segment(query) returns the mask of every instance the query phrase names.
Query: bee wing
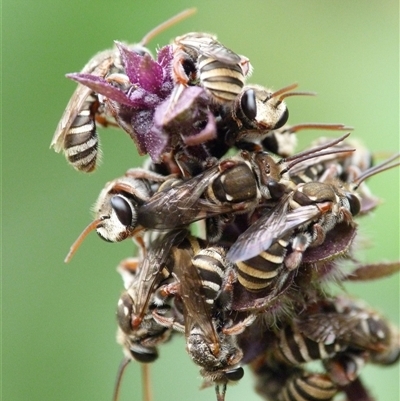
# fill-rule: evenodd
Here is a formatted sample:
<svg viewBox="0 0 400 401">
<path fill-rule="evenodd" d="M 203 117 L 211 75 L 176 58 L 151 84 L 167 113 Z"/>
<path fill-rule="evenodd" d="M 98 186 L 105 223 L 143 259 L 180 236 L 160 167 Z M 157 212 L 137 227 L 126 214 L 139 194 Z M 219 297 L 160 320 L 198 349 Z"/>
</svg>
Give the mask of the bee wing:
<svg viewBox="0 0 400 401">
<path fill-rule="evenodd" d="M 50 145 L 57 152 L 63 150 L 64 139 L 71 125 L 77 116 L 87 98 L 94 93 L 91 89 L 78 83 L 78 86 L 72 95 L 62 116 L 58 124 Z M 95 55 L 84 67 L 80 73 L 90 73 L 97 76 L 103 77 L 106 75 L 114 61 L 116 56 L 116 49 L 109 49 Z"/>
<path fill-rule="evenodd" d="M 208 35 L 206 36 L 193 34 L 191 35 L 186 35 L 186 37 L 179 40 L 179 44 L 182 46 L 187 47 L 196 51 L 200 54 L 204 56 L 209 57 L 227 64 L 239 64 L 242 60 L 242 58 L 231 50 L 227 48 L 219 42 Z"/>
<path fill-rule="evenodd" d="M 263 251 L 268 249 L 272 244 L 287 234 L 306 223 L 320 216 L 321 212 L 316 205 L 311 205 L 303 206 L 288 212 L 289 198 L 289 194 L 277 204 L 273 209 L 250 226 L 244 233 L 240 235 L 236 241 L 231 247 L 227 254 L 227 259 L 234 263 L 240 261 L 246 260 L 256 256 Z"/>
<path fill-rule="evenodd" d="M 225 213 L 232 210 L 231 206 L 222 207 L 200 198 L 209 184 L 219 173 L 219 168 L 215 166 L 204 173 L 165 190 L 156 193 L 144 204 L 138 209 L 138 224 L 155 229 L 168 229 L 186 225 L 198 220 L 214 215 Z"/>
<path fill-rule="evenodd" d="M 209 43 L 205 44 L 200 44 L 198 49 L 199 53 L 207 57 L 209 57 L 227 64 L 235 65 L 240 63 L 242 60 L 240 56 L 228 48 L 227 48 L 217 41 L 214 40 Z"/>
<path fill-rule="evenodd" d="M 145 256 L 138 267 L 139 273 L 129 293 L 133 297 L 134 303 L 133 301 L 134 308 L 133 313 L 137 316 L 144 316 L 151 298 L 157 285 L 171 273 L 170 271 L 164 271 L 166 261 L 170 255 L 171 249 L 174 246 L 178 245 L 189 233 L 185 230 L 175 230 L 164 235 L 164 234 L 159 235 L 152 243 Z"/>
<path fill-rule="evenodd" d="M 358 313 L 340 313 L 336 312 L 330 313 L 319 313 L 306 316 L 297 323 L 299 328 L 306 336 L 314 341 L 329 344 L 338 341 L 357 347 L 370 350 L 376 350 L 379 346 L 374 338 L 370 335 L 369 331 L 362 329 L 365 325 L 363 321 L 366 315 L 362 311 Z"/>
<path fill-rule="evenodd" d="M 218 337 L 213 324 L 210 309 L 206 303 L 201 278 L 195 266 L 193 265 L 191 257 L 187 250 L 180 249 L 175 252 L 176 273 L 180 282 L 180 294 L 185 310 L 184 316 L 185 322 L 185 333 L 188 337 L 194 328 L 199 328 L 209 344 L 215 344 L 217 349 L 219 342 Z"/>
</svg>

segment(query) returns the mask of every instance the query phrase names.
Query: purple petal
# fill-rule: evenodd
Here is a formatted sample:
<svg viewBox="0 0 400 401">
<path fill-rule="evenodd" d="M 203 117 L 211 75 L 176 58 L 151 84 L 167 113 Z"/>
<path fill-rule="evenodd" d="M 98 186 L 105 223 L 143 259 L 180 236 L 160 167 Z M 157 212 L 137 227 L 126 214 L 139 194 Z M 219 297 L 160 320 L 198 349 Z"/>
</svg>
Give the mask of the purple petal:
<svg viewBox="0 0 400 401">
<path fill-rule="evenodd" d="M 120 42 L 115 42 L 119 50 L 125 67 L 126 73 L 132 83 L 138 84 L 141 87 L 151 93 L 156 93 L 160 88 L 163 82 L 163 70 L 161 66 L 151 58 L 150 54 L 140 55 L 134 52 Z"/>
<path fill-rule="evenodd" d="M 128 96 L 124 92 L 117 88 L 111 85 L 106 81 L 103 78 L 89 74 L 71 73 L 73 74 L 66 74 L 66 77 L 86 86 L 93 90 L 93 91 L 117 102 L 123 104 L 130 106 L 134 106 L 134 104 Z"/>
<path fill-rule="evenodd" d="M 169 69 L 173 59 L 173 54 L 172 47 L 171 45 L 167 45 L 158 50 L 157 55 L 157 60 L 160 66 L 164 69 Z"/>
</svg>

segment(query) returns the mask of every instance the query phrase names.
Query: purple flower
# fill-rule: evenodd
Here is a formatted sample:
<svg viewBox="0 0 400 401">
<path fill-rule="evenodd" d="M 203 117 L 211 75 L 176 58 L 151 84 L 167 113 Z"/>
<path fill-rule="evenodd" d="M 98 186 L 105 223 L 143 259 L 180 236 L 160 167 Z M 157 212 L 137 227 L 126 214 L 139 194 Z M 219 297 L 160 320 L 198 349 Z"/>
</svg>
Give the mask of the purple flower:
<svg viewBox="0 0 400 401">
<path fill-rule="evenodd" d="M 67 74 L 68 77 L 88 87 L 103 97 L 106 110 L 116 121 L 134 140 L 140 154 L 149 154 L 154 162 L 160 162 L 163 154 L 172 150 L 179 144 L 195 147 L 216 136 L 215 118 L 209 109 L 210 100 L 204 89 L 200 87 L 186 87 L 180 84 L 174 86 L 174 82 L 171 76 L 171 65 L 173 58 L 172 46 L 166 46 L 160 49 L 157 54 L 157 60 L 152 59 L 149 54 L 138 54 L 122 43 L 116 42 L 125 71 L 112 73 L 104 77 L 83 73 Z"/>
</svg>

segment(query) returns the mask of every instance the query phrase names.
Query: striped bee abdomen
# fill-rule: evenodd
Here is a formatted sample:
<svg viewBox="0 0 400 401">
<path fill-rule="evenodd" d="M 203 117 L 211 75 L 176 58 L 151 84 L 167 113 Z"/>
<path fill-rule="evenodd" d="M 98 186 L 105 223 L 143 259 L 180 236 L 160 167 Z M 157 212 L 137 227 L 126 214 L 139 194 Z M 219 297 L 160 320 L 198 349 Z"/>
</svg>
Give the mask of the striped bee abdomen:
<svg viewBox="0 0 400 401">
<path fill-rule="evenodd" d="M 81 109 L 72 123 L 65 137 L 64 144 L 64 150 L 66 157 L 75 169 L 86 172 L 90 172 L 95 169 L 98 152 L 99 143 L 98 136 L 96 129 L 95 119 L 95 115 L 99 106 L 97 98 L 94 94 L 91 94 L 85 101 Z"/>
<path fill-rule="evenodd" d="M 334 383 L 330 379 L 327 375 L 314 373 L 303 373 L 302 375 L 291 377 L 286 383 L 278 397 L 278 401 L 330 401 L 337 394 L 338 390 Z"/>
<path fill-rule="evenodd" d="M 243 71 L 239 64 L 227 64 L 215 59 L 209 57 L 199 56 L 198 63 L 199 77 L 201 85 L 213 95 L 218 100 L 224 102 L 234 101 L 241 91 L 244 85 L 244 76 Z"/>
</svg>

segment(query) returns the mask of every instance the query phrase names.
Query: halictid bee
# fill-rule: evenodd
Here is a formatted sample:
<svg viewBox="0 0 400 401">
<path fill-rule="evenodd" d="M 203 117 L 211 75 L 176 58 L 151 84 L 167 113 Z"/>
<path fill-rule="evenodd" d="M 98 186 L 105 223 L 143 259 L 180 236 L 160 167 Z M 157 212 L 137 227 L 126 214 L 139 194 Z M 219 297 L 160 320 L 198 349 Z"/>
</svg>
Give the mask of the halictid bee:
<svg viewBox="0 0 400 401">
<path fill-rule="evenodd" d="M 271 279 L 278 275 L 278 270 L 292 271 L 300 265 L 304 253 L 310 246 L 316 247 L 324 243 L 326 234 L 342 222 L 351 226 L 355 225 L 354 217 L 362 211 L 361 199 L 356 192 L 360 184 L 367 178 L 382 171 L 395 167 L 399 163 L 388 164 L 400 155 L 396 155 L 380 165 L 364 171 L 360 177 L 352 183 L 343 183 L 334 177 L 324 182 L 315 181 L 298 184 L 292 192 L 288 193 L 269 211 L 252 224 L 237 240 L 231 247 L 226 258 L 238 265 L 238 280 L 246 288 L 252 291 L 258 291 L 271 283 Z M 256 268 L 253 263 L 247 263 L 261 257 L 265 259 L 265 263 L 259 263 Z M 276 269 L 270 269 L 274 264 Z"/>
<path fill-rule="evenodd" d="M 96 122 L 102 125 L 115 124 L 111 115 L 105 115 L 103 105 L 100 101 L 98 95 L 86 86 L 79 84 L 71 98 L 57 127 L 50 146 L 57 152 L 63 151 L 68 161 L 75 169 L 85 172 L 91 172 L 95 169 L 99 151 L 99 141 L 96 126 Z M 118 49 L 114 48 L 106 50 L 95 55 L 84 67 L 81 72 L 105 78 L 110 74 L 123 73 L 124 70 Z M 172 25 L 193 14 L 196 9 L 188 9 L 166 21 L 151 31 L 137 44 L 129 45 L 130 49 L 140 54 L 151 53 L 145 46 L 158 34 Z"/>
<path fill-rule="evenodd" d="M 200 251 L 193 257 L 185 249 L 176 249 L 175 257 L 178 262 L 175 266 L 175 272 L 179 285 L 176 296 L 181 300 L 187 352 L 193 361 L 201 368 L 200 372 L 205 381 L 204 385 L 215 385 L 216 392 L 218 401 L 224 401 L 226 386 L 229 382 L 236 382 L 243 377 L 244 372 L 240 364 L 243 354 L 236 341 L 236 336 L 245 330 L 245 328 L 254 322 L 255 316 L 250 314 L 242 321 L 233 323 L 228 314 L 232 284 L 235 279 L 234 271 L 221 260 L 221 253 L 218 247 Z M 155 315 L 156 320 L 167 325 L 176 324 L 176 323 Z"/>
<path fill-rule="evenodd" d="M 218 103 L 232 102 L 241 91 L 244 85 L 245 77 L 251 73 L 252 68 L 247 58 L 243 56 L 238 55 L 220 43 L 215 36 L 209 34 L 192 32 L 179 37 L 175 38 L 173 43 L 174 49 L 174 59 L 172 67 L 173 76 L 177 83 L 181 85 L 176 95 L 179 96 L 179 92 L 186 86 L 199 84 L 208 91 L 212 99 Z"/>
<path fill-rule="evenodd" d="M 122 345 L 125 356 L 121 363 L 115 387 L 113 401 L 118 401 L 122 377 L 126 367 L 131 360 L 136 360 L 144 366 L 155 361 L 158 357 L 157 346 L 169 340 L 175 327 L 169 327 L 159 324 L 153 317 L 153 313 L 157 310 L 157 315 L 166 318 L 171 317 L 172 311 L 171 301 L 173 295 L 162 289 L 174 281 L 172 274 L 175 261 L 172 250 L 182 242 L 187 242 L 188 231 L 184 230 L 176 230 L 166 233 L 147 232 L 143 237 L 145 250 L 140 258 L 129 258 L 121 262 L 117 269 L 121 274 L 124 281 L 125 290 L 118 301 L 117 314 L 118 329 L 117 334 L 117 342 Z M 143 375 L 145 379 L 148 375 L 147 368 L 143 368 Z"/>
<path fill-rule="evenodd" d="M 316 95 L 311 92 L 292 92 L 299 85 L 293 84 L 275 91 L 271 90 L 259 85 L 246 85 L 236 97 L 233 103 L 220 108 L 218 115 L 217 122 L 218 136 L 223 139 L 227 145 L 231 146 L 235 145 L 239 147 L 249 142 L 262 140 L 266 136 L 273 130 L 281 128 L 287 121 L 289 116 L 289 112 L 284 99 L 290 96 L 303 95 Z"/>
<path fill-rule="evenodd" d="M 71 247 L 65 261 L 68 262 L 79 247 L 83 240 L 91 231 L 96 230 L 99 236 L 103 239 L 109 242 L 118 242 L 130 237 L 135 237 L 142 229 L 137 223 L 138 207 L 150 199 L 155 190 L 152 186 L 158 186 L 161 182 L 165 181 L 166 177 L 143 169 L 138 168 L 128 170 L 124 176 L 108 182 L 101 192 L 93 208 L 96 218 L 83 231 Z"/>
<path fill-rule="evenodd" d="M 326 144 L 297 154 L 285 159 L 276 160 L 273 156 L 265 152 L 251 152 L 242 151 L 236 156 L 222 160 L 192 178 L 184 180 L 178 179 L 167 180 L 149 200 L 139 207 L 137 221 L 141 226 L 152 229 L 170 229 L 185 226 L 201 219 L 208 219 L 228 214 L 236 214 L 249 213 L 257 207 L 262 200 L 279 200 L 291 185 L 288 171 L 299 162 L 332 152 L 329 147 L 343 140 L 347 135 Z M 218 221 L 215 225 L 215 232 L 207 232 L 208 239 L 213 242 L 217 241 L 221 233 L 221 227 Z M 339 152 L 353 151 L 348 149 Z"/>
</svg>

